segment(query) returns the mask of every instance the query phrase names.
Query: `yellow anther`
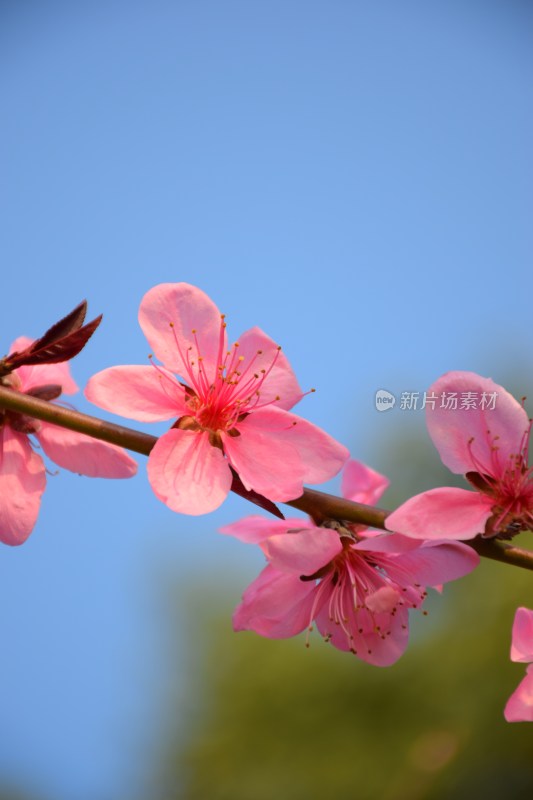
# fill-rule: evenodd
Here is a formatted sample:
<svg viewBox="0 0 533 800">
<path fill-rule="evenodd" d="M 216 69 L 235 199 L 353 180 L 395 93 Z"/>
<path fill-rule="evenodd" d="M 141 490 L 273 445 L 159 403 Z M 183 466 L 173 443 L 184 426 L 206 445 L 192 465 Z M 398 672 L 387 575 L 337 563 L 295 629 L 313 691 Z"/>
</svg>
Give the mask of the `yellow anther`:
<svg viewBox="0 0 533 800">
<path fill-rule="evenodd" d="M 244 362 L 244 356 L 239 356 L 238 359 L 238 361 L 242 362 L 243 360 Z"/>
<path fill-rule="evenodd" d="M 174 323 L 173 322 L 169 322 L 169 326 L 172 328 L 174 327 Z"/>
</svg>

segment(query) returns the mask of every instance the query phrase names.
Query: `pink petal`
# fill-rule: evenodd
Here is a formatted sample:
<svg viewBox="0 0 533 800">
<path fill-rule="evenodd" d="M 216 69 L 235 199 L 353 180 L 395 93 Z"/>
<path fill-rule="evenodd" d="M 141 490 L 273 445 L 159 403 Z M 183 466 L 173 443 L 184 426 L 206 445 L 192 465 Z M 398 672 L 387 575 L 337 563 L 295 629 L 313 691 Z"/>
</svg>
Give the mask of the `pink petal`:
<svg viewBox="0 0 533 800">
<path fill-rule="evenodd" d="M 260 401 L 261 405 L 272 402 L 278 407 L 287 410 L 293 407 L 302 397 L 302 392 L 295 375 L 287 359 L 276 343 L 259 328 L 255 327 L 242 334 L 239 338 L 239 356 L 243 358 L 241 371 L 244 380 L 244 372 L 248 366 L 251 375 L 260 373 L 263 368 L 267 374 L 260 390 Z"/>
<path fill-rule="evenodd" d="M 18 336 L 13 342 L 10 347 L 8 352 L 10 355 L 16 352 L 20 352 L 28 348 L 35 340 L 29 337 L 25 336 Z"/>
<path fill-rule="evenodd" d="M 224 450 L 231 464 L 237 472 L 246 488 L 252 489 L 273 501 L 282 501 L 301 496 L 303 488 L 301 460 L 298 453 L 288 441 L 286 436 L 264 430 L 249 422 L 260 412 L 255 412 L 238 425 L 241 435 L 232 437 L 222 434 Z"/>
<path fill-rule="evenodd" d="M 469 471 L 484 472 L 491 475 L 500 474 L 511 454 L 517 454 L 523 436 L 529 425 L 528 417 L 523 407 L 502 387 L 491 380 L 470 372 L 448 372 L 437 380 L 428 390 L 439 396 L 434 409 L 426 405 L 428 431 L 445 465 L 454 473 L 463 474 Z M 442 392 L 457 392 L 460 406 L 461 393 L 474 392 L 477 399 L 477 408 L 453 410 L 439 407 Z M 479 401 L 484 391 L 488 395 L 496 391 L 497 396 L 494 410 L 479 409 Z M 494 447 L 497 447 L 496 462 Z"/>
<path fill-rule="evenodd" d="M 97 440 L 89 436 L 60 427 L 49 423 L 41 422 L 39 430 L 36 435 L 46 455 L 58 465 L 73 472 L 90 477 L 117 478 L 129 478 L 137 473 L 137 463 L 125 450 L 117 446 Z"/>
<path fill-rule="evenodd" d="M 303 482 L 320 483 L 327 481 L 338 473 L 349 457 L 349 452 L 345 446 L 339 443 L 317 426 L 298 416 L 289 414 L 294 424 L 290 432 L 290 442 L 298 451 L 304 467 L 303 476 Z M 263 411 L 268 413 L 268 408 Z"/>
<path fill-rule="evenodd" d="M 401 597 L 399 590 L 390 585 L 385 585 L 365 598 L 365 604 L 368 609 L 374 613 L 386 612 L 387 613 L 392 613 L 398 604 Z"/>
<path fill-rule="evenodd" d="M 227 339 L 219 310 L 210 298 L 201 290 L 186 283 L 168 283 L 155 286 L 145 294 L 140 304 L 139 323 L 155 355 L 165 366 L 187 379 L 191 377 L 186 357 L 195 362 L 193 370 L 194 375 L 198 375 L 198 356 L 203 357 L 203 364 L 210 383 L 214 381 L 217 367 L 224 357 L 227 350 Z"/>
<path fill-rule="evenodd" d="M 23 543 L 32 531 L 38 516 L 41 497 L 46 485 L 45 468 L 41 457 L 33 451 L 27 436 L 11 430 L 6 424 L 0 428 L 0 541 L 10 545 L 18 545 Z"/>
<path fill-rule="evenodd" d="M 151 422 L 175 418 L 187 414 L 189 410 L 185 402 L 185 392 L 172 373 L 162 367 L 126 365 L 108 368 L 92 376 L 86 386 L 85 395 L 91 402 L 108 411 L 140 421 Z"/>
<path fill-rule="evenodd" d="M 515 691 L 508 700 L 504 712 L 505 719 L 509 722 L 517 722 L 522 721 L 533 722 L 533 665 L 530 665 L 527 669 L 526 675 Z"/>
<path fill-rule="evenodd" d="M 251 515 L 241 520 L 218 529 L 220 533 L 233 536 L 241 541 L 252 544 L 257 544 L 261 542 L 265 539 L 278 534 L 286 533 L 291 529 L 299 529 L 315 527 L 311 521 L 305 518 L 296 518 L 283 520 L 275 519 L 270 519 L 257 515 Z"/>
<path fill-rule="evenodd" d="M 327 605 L 324 605 L 316 620 L 318 629 L 322 635 L 330 641 L 333 646 L 345 652 L 353 651 L 358 658 L 376 666 L 388 666 L 396 662 L 401 656 L 407 647 L 409 634 L 408 627 L 408 614 L 405 608 L 399 607 L 394 615 L 387 612 L 380 612 L 374 613 L 364 608 L 356 611 L 351 606 L 345 626 L 352 636 L 348 637 L 342 627 L 329 619 Z M 345 608 L 348 602 L 350 598 L 346 597 Z M 380 631 L 387 632 L 381 635 Z"/>
<path fill-rule="evenodd" d="M 252 630 L 261 635 L 271 638 L 287 638 L 298 634 L 309 625 L 314 593 L 316 589 L 314 582 L 302 582 L 295 576 L 279 572 L 269 565 L 263 570 L 255 581 L 244 592 L 242 601 L 235 611 L 233 618 L 234 631 Z"/>
<path fill-rule="evenodd" d="M 512 632 L 511 659 L 516 662 L 533 662 L 533 611 L 524 607 L 519 607 L 515 614 Z"/>
<path fill-rule="evenodd" d="M 208 433 L 171 429 L 159 439 L 150 454 L 148 462 L 148 477 L 154 492 L 158 498 L 174 511 L 192 515 L 205 514 L 219 507 L 226 497 L 231 487 L 232 477 L 228 464 L 219 448 L 210 445 Z"/>
<path fill-rule="evenodd" d="M 384 476 L 365 465 L 361 462 L 354 460 L 349 460 L 344 467 L 342 477 L 342 496 L 352 501 L 371 505 L 375 504 L 389 485 L 389 480 Z"/>
<path fill-rule="evenodd" d="M 422 546 L 422 542 L 404 535 L 393 533 L 378 533 L 374 536 L 367 539 L 363 539 L 352 545 L 352 549 L 357 550 L 396 555 L 418 549 Z"/>
<path fill-rule="evenodd" d="M 340 469 L 349 454 L 346 449 L 316 426 L 284 410 L 268 407 L 252 412 L 237 426 L 240 436 L 236 437 L 223 436 L 225 452 L 247 488 L 252 488 L 270 499 L 280 501 L 292 499 L 301 495 L 304 481 L 321 482 L 333 477 Z"/>
<path fill-rule="evenodd" d="M 452 580 L 458 579 L 471 572 L 479 563 L 479 556 L 472 548 L 459 542 L 422 542 L 420 547 L 408 553 L 391 557 L 387 564 L 387 571 L 391 579 L 399 583 L 435 587 Z"/>
<path fill-rule="evenodd" d="M 303 575 L 310 576 L 326 565 L 342 551 L 342 545 L 338 534 L 333 530 L 315 528 L 308 531 L 299 531 L 295 533 L 285 533 L 272 536 L 261 543 L 262 548 L 273 567 L 280 571 L 295 574 L 299 577 Z"/>
<path fill-rule="evenodd" d="M 417 495 L 409 499 L 395 511 L 386 518 L 386 525 L 388 529 L 414 538 L 431 539 L 468 539 L 484 532 L 486 522 L 491 515 L 491 502 L 489 497 L 463 489 L 441 487 Z"/>
</svg>

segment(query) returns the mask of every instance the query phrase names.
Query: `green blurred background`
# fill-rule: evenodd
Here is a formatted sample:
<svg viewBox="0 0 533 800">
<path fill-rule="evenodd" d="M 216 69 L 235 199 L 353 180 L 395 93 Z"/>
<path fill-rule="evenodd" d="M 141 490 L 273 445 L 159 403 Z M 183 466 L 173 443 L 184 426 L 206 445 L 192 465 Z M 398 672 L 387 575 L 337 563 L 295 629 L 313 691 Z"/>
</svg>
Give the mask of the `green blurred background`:
<svg viewBox="0 0 533 800">
<path fill-rule="evenodd" d="M 154 773 L 154 797 L 205 800 L 339 799 L 440 800 L 447 798 L 531 798 L 533 789 L 533 727 L 527 724 L 506 724 L 503 715 L 504 704 L 524 674 L 525 666 L 509 662 L 511 628 L 516 606 L 533 604 L 532 573 L 483 559 L 476 572 L 446 586 L 442 595 L 430 591 L 426 616 L 411 614 L 411 645 L 397 664 L 380 670 L 324 644 L 315 632 L 308 650 L 303 636 L 283 641 L 264 640 L 250 632 L 233 634 L 229 616 L 240 591 L 255 575 L 206 575 L 203 583 L 169 590 L 186 621 L 186 639 L 175 643 L 177 654 L 186 646 L 185 685 L 170 686 L 161 761 Z M 466 485 L 445 469 L 426 434 L 422 415 L 393 441 L 382 442 L 374 466 L 393 478 L 382 505 L 392 507 L 417 491 L 439 485 Z M 533 547 L 532 535 L 526 532 L 514 542 Z M 525 381 L 509 379 L 510 388 Z"/>
</svg>

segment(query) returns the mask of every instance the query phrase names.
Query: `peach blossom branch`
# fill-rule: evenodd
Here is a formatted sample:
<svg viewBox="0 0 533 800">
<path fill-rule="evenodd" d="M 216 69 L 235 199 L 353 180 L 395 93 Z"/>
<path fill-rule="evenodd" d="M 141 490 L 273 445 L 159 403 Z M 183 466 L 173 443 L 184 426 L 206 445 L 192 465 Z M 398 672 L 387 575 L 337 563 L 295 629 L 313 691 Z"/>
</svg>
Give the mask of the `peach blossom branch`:
<svg viewBox="0 0 533 800">
<path fill-rule="evenodd" d="M 147 456 L 157 441 L 156 437 L 136 430 L 72 410 L 0 385 L 0 407 L 67 428 Z M 334 519 L 357 523 L 385 530 L 385 521 L 389 511 L 377 507 L 361 504 L 305 487 L 303 494 L 298 498 L 285 503 L 309 514 L 315 519 Z M 516 547 L 506 542 L 477 538 L 466 543 L 477 551 L 481 556 L 523 568 L 533 570 L 533 552 Z"/>
</svg>

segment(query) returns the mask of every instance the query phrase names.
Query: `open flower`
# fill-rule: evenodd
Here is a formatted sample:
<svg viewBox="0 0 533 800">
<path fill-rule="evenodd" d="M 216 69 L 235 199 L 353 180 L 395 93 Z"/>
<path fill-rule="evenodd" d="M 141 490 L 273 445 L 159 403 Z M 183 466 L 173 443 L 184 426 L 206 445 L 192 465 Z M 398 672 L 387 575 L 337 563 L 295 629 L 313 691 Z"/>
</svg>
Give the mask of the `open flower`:
<svg viewBox="0 0 533 800">
<path fill-rule="evenodd" d="M 228 349 L 225 320 L 211 300 L 199 289 L 184 283 L 157 285 L 145 295 L 140 305 L 139 322 L 156 357 L 163 365 L 111 367 L 93 376 L 86 389 L 87 398 L 103 408 L 140 421 L 176 419 L 170 430 L 159 438 L 148 459 L 148 476 L 155 494 L 174 511 L 191 514 L 202 514 L 216 509 L 228 494 L 232 481 L 231 467 L 237 472 L 246 489 L 254 491 L 273 501 L 289 500 L 302 494 L 304 482 L 319 483 L 335 475 L 349 456 L 347 450 L 317 427 L 288 411 L 303 396 L 294 375 L 279 347 L 257 327 L 246 332 Z"/>
<path fill-rule="evenodd" d="M 38 515 L 41 497 L 46 485 L 45 467 L 42 457 L 34 450 L 31 436 L 36 438 L 46 455 L 58 465 L 74 472 L 92 477 L 123 478 L 134 476 L 137 468 L 136 462 L 121 448 L 95 440 L 88 436 L 8 410 L 0 410 L 0 541 L 14 546 L 23 543 L 32 531 Z M 57 399 L 63 394 L 72 394 L 79 389 L 70 375 L 68 362 L 20 366 L 0 378 L 1 384 L 20 392 L 49 401 Z M 10 352 L 21 351 L 33 344 L 31 340 L 21 336 L 13 344 Z"/>
<path fill-rule="evenodd" d="M 470 372 L 449 372 L 437 380 L 430 388 L 428 395 L 438 398 L 434 408 L 426 405 L 428 431 L 445 465 L 455 474 L 463 474 L 476 491 L 443 487 L 424 492 L 408 500 L 387 518 L 387 528 L 416 538 L 467 539 L 481 533 L 486 536 L 510 536 L 533 526 L 533 467 L 528 466 L 528 453 L 531 424 L 523 407 L 506 390 L 489 379 Z M 446 407 L 446 397 L 471 399 L 475 405 L 457 403 L 457 408 Z"/>
<path fill-rule="evenodd" d="M 257 516 L 251 516 L 220 530 L 247 542 L 259 544 L 268 559 L 268 565 L 246 590 L 233 618 L 234 630 L 251 630 L 270 638 L 286 638 L 310 629 L 314 620 L 323 638 L 342 651 L 349 651 L 365 661 L 380 666 L 392 665 L 403 653 L 408 643 L 408 610 L 422 607 L 428 586 L 435 587 L 470 572 L 479 562 L 478 556 L 470 547 L 459 543 L 420 542 L 397 534 L 375 535 L 358 525 L 332 523 L 327 527 L 318 527 L 308 519 L 270 520 Z M 353 460 L 346 467 L 343 483 L 344 495 L 362 502 L 378 498 L 387 484 L 386 479 Z M 351 482 L 358 477 L 362 480 L 361 490 Z"/>
<path fill-rule="evenodd" d="M 526 675 L 515 691 L 508 700 L 504 712 L 505 719 L 509 722 L 524 721 L 533 722 L 533 611 L 524 607 L 519 607 L 516 612 L 512 631 L 511 660 L 517 662 L 528 663 Z"/>
</svg>

